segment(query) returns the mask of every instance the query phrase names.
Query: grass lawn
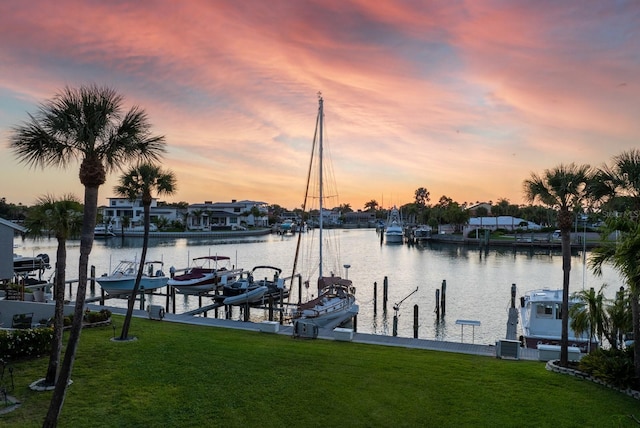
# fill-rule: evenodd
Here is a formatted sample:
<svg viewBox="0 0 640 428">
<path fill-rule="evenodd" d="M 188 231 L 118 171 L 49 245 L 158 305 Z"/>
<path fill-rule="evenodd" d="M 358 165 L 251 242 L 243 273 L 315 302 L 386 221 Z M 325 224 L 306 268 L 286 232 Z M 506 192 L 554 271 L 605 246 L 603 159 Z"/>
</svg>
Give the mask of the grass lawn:
<svg viewBox="0 0 640 428">
<path fill-rule="evenodd" d="M 72 378 L 59 423 L 59 427 L 291 427 L 460 427 L 607 427 L 638 426 L 629 415 L 640 418 L 640 402 L 596 384 L 545 370 L 544 363 L 533 361 L 511 361 L 479 356 L 321 340 L 300 340 L 286 336 L 219 328 L 178 324 L 134 318 L 130 332 L 139 340 L 125 343 L 110 341 L 115 331 L 110 327 L 85 329 L 82 334 Z M 13 363 L 15 388 L 12 394 L 22 402 L 21 408 L 0 417 L 0 427 L 38 427 L 42 425 L 52 392 L 33 392 L 27 386 L 45 375 L 48 358 Z M 123 317 L 114 316 L 118 335 Z"/>
</svg>

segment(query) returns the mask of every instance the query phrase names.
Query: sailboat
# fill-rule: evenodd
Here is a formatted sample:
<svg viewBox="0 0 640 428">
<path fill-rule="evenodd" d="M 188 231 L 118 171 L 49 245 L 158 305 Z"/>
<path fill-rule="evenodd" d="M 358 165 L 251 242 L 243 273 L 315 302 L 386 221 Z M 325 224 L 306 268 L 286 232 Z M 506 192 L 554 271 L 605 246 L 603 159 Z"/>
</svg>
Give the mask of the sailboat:
<svg viewBox="0 0 640 428">
<path fill-rule="evenodd" d="M 313 233 L 319 235 L 317 240 L 318 246 L 317 253 L 318 267 L 313 271 L 317 273 L 317 296 L 298 304 L 292 315 L 294 326 L 294 332 L 313 331 L 316 335 L 319 328 L 332 329 L 350 322 L 357 314 L 359 309 L 355 296 L 355 288 L 350 280 L 336 275 L 334 271 L 325 276 L 324 255 L 325 232 L 323 226 L 325 190 L 325 174 L 323 138 L 324 128 L 323 98 L 319 93 L 319 105 L 313 144 L 311 160 L 307 177 L 307 186 L 302 210 L 307 210 L 307 203 L 309 199 L 317 200 L 319 210 L 318 229 L 312 229 Z M 296 271 L 300 249 L 300 243 L 303 238 L 301 233 L 298 238 L 298 243 L 292 277 L 298 275 Z M 312 179 L 315 175 L 317 179 L 317 198 L 310 195 L 312 191 Z M 305 283 L 308 289 L 311 280 L 306 278 Z M 334 268 L 339 270 L 339 265 L 335 264 Z M 343 265 L 347 269 L 349 265 Z"/>
</svg>

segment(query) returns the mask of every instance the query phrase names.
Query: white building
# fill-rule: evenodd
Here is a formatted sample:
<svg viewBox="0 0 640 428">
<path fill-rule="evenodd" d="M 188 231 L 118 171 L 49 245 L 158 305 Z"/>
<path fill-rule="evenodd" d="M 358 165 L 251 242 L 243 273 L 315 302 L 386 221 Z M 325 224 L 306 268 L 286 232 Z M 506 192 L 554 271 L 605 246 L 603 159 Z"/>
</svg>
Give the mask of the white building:
<svg viewBox="0 0 640 428">
<path fill-rule="evenodd" d="M 268 227 L 268 211 L 267 204 L 263 202 L 244 200 L 241 201 L 233 200 L 230 202 L 219 202 L 205 201 L 204 203 L 192 204 L 188 207 L 187 214 L 187 228 L 191 230 L 203 230 L 230 229 L 240 228 L 248 226 L 255 227 Z"/>
<path fill-rule="evenodd" d="M 104 222 L 109 224 L 117 231 L 122 229 L 122 223 L 124 218 L 129 219 L 129 227 L 126 229 L 138 229 L 144 226 L 144 209 L 141 198 L 133 202 L 126 198 L 114 197 L 108 198 L 108 206 L 101 207 Z M 150 223 L 155 224 L 160 217 L 165 218 L 170 222 L 177 220 L 182 221 L 178 208 L 166 206 L 157 206 L 157 198 L 153 198 L 150 208 Z"/>
</svg>

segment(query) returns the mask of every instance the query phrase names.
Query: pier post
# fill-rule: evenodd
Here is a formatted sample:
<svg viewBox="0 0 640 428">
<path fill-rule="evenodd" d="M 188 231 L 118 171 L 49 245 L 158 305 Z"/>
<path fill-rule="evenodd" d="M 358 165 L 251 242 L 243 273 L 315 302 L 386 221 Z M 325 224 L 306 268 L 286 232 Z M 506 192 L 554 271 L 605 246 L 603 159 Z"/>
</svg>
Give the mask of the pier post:
<svg viewBox="0 0 640 428">
<path fill-rule="evenodd" d="M 171 287 L 171 294 L 172 306 L 173 312 L 175 315 L 176 311 L 175 292 L 175 288 L 173 287 Z"/>
<path fill-rule="evenodd" d="M 441 313 L 442 319 L 444 319 L 446 310 L 446 280 L 444 280 L 443 279 L 441 289 L 442 287 L 441 300 Z"/>
<path fill-rule="evenodd" d="M 144 290 L 140 293 L 140 310 L 144 310 L 145 299 L 145 295 Z"/>
<path fill-rule="evenodd" d="M 377 314 L 377 282 L 374 282 L 373 291 L 373 309 L 374 315 Z"/>
<path fill-rule="evenodd" d="M 298 305 L 300 305 L 302 301 L 301 299 L 302 293 L 302 278 L 300 274 L 298 277 Z"/>
<path fill-rule="evenodd" d="M 250 306 L 248 302 L 245 304 L 244 311 L 244 322 L 248 322 L 250 318 Z"/>
<path fill-rule="evenodd" d="M 418 318 L 419 320 L 418 313 L 418 306 L 416 303 L 414 306 L 414 330 L 414 338 L 418 338 Z"/>
<path fill-rule="evenodd" d="M 272 295 L 269 295 L 268 302 L 268 319 L 269 321 L 273 321 L 274 310 L 273 305 L 274 307 L 274 300 Z"/>
<path fill-rule="evenodd" d="M 96 269 L 94 265 L 93 264 L 90 268 L 90 289 L 91 293 L 94 293 L 95 291 L 95 275 Z"/>
<path fill-rule="evenodd" d="M 516 284 L 514 283 L 511 287 L 511 302 L 510 307 L 508 311 L 508 317 L 506 339 L 509 340 L 516 340 L 517 334 L 518 312 L 516 308 L 515 302 L 516 294 Z"/>
<path fill-rule="evenodd" d="M 440 299 L 440 291 L 441 290 L 437 289 L 435 291 L 435 306 L 436 320 L 439 321 L 440 317 L 440 303 L 439 305 Z"/>
<path fill-rule="evenodd" d="M 170 305 L 170 297 L 172 286 L 168 285 L 167 286 L 166 296 L 165 309 L 166 313 L 169 313 Z"/>
<path fill-rule="evenodd" d="M 104 289 L 101 288 L 101 292 L 100 305 L 103 306 L 104 306 L 105 302 L 105 293 Z"/>
<path fill-rule="evenodd" d="M 199 308 L 202 308 L 202 296 L 200 295 L 198 295 L 199 303 Z M 207 316 L 207 311 L 206 311 L 203 313 L 203 317 L 206 318 Z"/>
<path fill-rule="evenodd" d="M 398 318 L 397 314 L 394 314 L 393 321 L 393 336 L 396 337 L 397 335 L 398 322 Z"/>
<path fill-rule="evenodd" d="M 385 276 L 383 282 L 383 311 L 385 312 L 387 311 L 388 291 L 388 278 L 389 277 Z"/>
</svg>

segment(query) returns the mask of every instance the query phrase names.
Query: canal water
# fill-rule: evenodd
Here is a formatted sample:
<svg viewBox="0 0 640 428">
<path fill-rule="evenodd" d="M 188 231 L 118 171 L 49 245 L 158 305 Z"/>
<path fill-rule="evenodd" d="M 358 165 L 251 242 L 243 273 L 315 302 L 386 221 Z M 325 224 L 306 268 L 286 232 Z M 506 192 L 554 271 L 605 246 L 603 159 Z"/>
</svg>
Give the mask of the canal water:
<svg viewBox="0 0 640 428">
<path fill-rule="evenodd" d="M 516 285 L 518 297 L 529 290 L 546 287 L 554 289 L 562 288 L 562 262 L 559 250 L 523 248 L 480 248 L 473 246 L 434 243 L 421 245 L 381 244 L 375 229 L 338 229 L 332 231 L 340 243 L 340 261 L 349 268 L 339 274 L 353 280 L 360 309 L 357 322 L 358 332 L 386 335 L 393 335 L 393 318 L 397 316 L 397 335 L 404 337 L 414 337 L 414 307 L 418 312 L 418 337 L 423 339 L 492 344 L 497 340 L 505 338 L 511 286 Z M 291 276 L 298 237 L 272 234 L 254 237 L 216 239 L 212 238 L 151 238 L 146 260 L 163 260 L 165 273 L 172 266 L 180 270 L 188 267 L 192 258 L 209 255 L 222 255 L 230 257 L 236 267 L 246 269 L 259 265 L 279 266 L 284 277 Z M 95 267 L 97 276 L 110 272 L 120 260 L 140 258 L 142 238 L 113 238 L 95 240 L 89 264 Z M 612 298 L 622 283 L 616 271 L 605 267 L 602 277 L 595 277 L 584 262 L 583 251 L 577 251 L 572 255 L 571 292 L 608 283 L 605 294 Z M 15 238 L 15 253 L 27 256 L 47 253 L 54 265 L 57 243 L 56 239 L 32 240 Z M 76 279 L 78 275 L 79 241 L 69 241 L 67 247 L 67 279 Z M 177 294 L 175 311 L 179 313 L 199 308 L 198 297 Z M 440 289 L 446 280 L 446 313 L 443 320 L 436 319 L 436 290 Z M 257 322 L 267 317 L 267 310 L 251 309 L 251 320 Z M 160 296 L 149 296 L 145 302 L 164 306 L 167 298 Z M 108 299 L 106 305 L 126 307 L 126 300 Z M 383 286 L 386 277 L 388 286 L 388 297 L 386 309 L 383 304 Z M 303 288 L 302 300 L 312 297 L 313 289 Z M 478 321 L 478 326 L 456 324 L 457 320 Z M 93 294 L 88 288 L 87 298 L 101 294 L 98 284 Z M 43 278 L 47 279 L 54 273 L 52 269 L 45 272 Z M 240 310 L 233 311 L 234 319 L 240 319 Z M 204 297 L 202 305 L 214 303 Z M 293 293 L 291 302 L 297 301 L 297 295 Z M 311 237 L 303 236 L 303 242 Z"/>
</svg>

